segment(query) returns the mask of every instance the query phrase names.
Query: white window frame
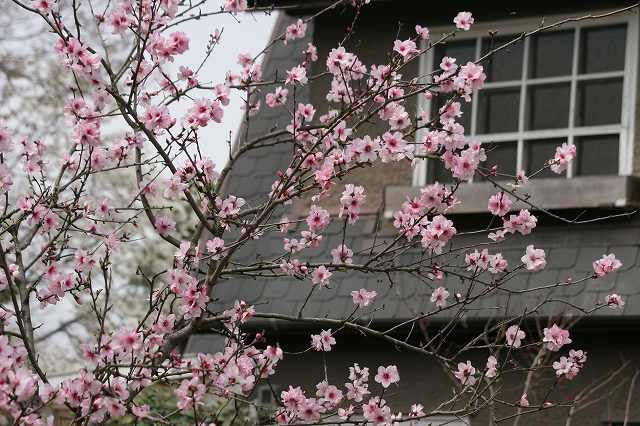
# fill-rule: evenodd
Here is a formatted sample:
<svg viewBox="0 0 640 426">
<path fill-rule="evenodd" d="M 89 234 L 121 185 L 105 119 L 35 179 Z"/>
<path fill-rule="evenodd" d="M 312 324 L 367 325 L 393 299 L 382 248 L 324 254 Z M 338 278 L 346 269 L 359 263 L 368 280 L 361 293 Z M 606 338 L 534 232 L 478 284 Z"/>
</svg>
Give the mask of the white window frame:
<svg viewBox="0 0 640 426">
<path fill-rule="evenodd" d="M 477 107 L 476 91 L 474 91 L 471 106 L 471 129 L 464 129 L 469 138 L 481 142 L 494 142 L 517 141 L 517 169 L 523 168 L 524 140 L 555 138 L 567 138 L 571 144 L 576 137 L 592 135 L 619 134 L 619 175 L 631 175 L 633 168 L 633 160 L 636 105 L 638 57 L 638 29 L 639 17 L 637 13 L 623 13 L 604 18 L 564 24 L 547 32 L 574 29 L 574 43 L 572 63 L 572 75 L 559 77 L 537 78 L 527 78 L 530 37 L 525 38 L 523 49 L 523 70 L 521 80 L 486 82 L 483 89 L 510 87 L 520 87 L 518 132 L 513 132 L 476 135 Z M 625 66 L 623 71 L 605 72 L 582 75 L 578 75 L 578 64 L 581 28 L 612 25 L 622 23 L 627 24 L 626 41 Z M 591 80 L 623 77 L 621 117 L 621 124 L 580 127 L 574 128 L 576 91 L 578 81 Z M 564 129 L 524 130 L 527 86 L 559 82 L 570 83 L 569 127 Z M 470 31 L 457 33 L 453 41 L 476 39 L 476 58 L 480 57 L 482 37 L 487 37 L 490 31 L 500 30 L 499 36 L 517 35 L 534 29 L 541 25 L 541 18 L 504 20 L 474 25 Z M 419 72 L 422 82 L 428 82 L 427 76 L 438 65 L 440 58 L 434 58 L 434 47 L 420 57 Z M 414 168 L 413 179 L 413 186 L 423 186 L 427 183 L 428 169 L 428 159 L 421 159 Z M 431 40 L 438 40 L 445 33 L 451 31 L 451 26 L 431 28 Z M 557 15 L 544 18 L 545 23 L 556 22 L 566 18 L 586 15 L 588 12 L 581 13 L 577 12 L 569 15 Z M 418 110 L 425 111 L 429 117 L 431 113 L 431 102 L 420 96 L 418 102 Z M 418 142 L 429 129 L 419 129 L 416 136 Z M 567 178 L 573 178 L 573 167 L 567 170 Z M 429 41 L 423 41 L 421 48 L 426 50 Z"/>
</svg>

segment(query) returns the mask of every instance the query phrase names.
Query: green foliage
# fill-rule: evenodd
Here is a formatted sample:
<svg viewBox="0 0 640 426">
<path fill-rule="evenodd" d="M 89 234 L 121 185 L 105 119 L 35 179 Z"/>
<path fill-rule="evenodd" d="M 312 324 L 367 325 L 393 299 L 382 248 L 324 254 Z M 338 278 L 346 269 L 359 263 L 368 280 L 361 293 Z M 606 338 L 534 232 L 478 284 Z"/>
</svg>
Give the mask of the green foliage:
<svg viewBox="0 0 640 426">
<path fill-rule="evenodd" d="M 150 425 L 167 424 L 179 426 L 191 426 L 197 424 L 193 410 L 189 410 L 182 412 L 176 409 L 177 399 L 171 386 L 159 383 L 147 388 L 135 398 L 136 404 L 140 406 L 146 404 L 151 408 L 150 419 L 138 420 L 132 415 L 128 415 L 108 423 L 110 425 Z M 198 422 L 206 424 L 214 423 L 218 426 L 228 425 L 241 426 L 258 425 L 258 413 L 255 407 L 249 403 L 206 395 L 203 402 L 198 408 Z M 165 422 L 155 420 L 164 418 Z"/>
</svg>

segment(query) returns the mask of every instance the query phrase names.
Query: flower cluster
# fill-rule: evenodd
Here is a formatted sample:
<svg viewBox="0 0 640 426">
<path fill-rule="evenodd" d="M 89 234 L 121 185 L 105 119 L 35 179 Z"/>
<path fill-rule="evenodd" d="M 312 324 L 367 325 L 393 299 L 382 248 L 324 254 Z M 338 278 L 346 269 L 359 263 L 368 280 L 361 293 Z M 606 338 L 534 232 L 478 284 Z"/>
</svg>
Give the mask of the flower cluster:
<svg viewBox="0 0 640 426">
<path fill-rule="evenodd" d="M 508 263 L 501 253 L 497 253 L 492 255 L 489 254 L 488 249 L 484 249 L 480 252 L 475 248 L 474 252 L 465 254 L 465 262 L 467 265 L 467 270 L 471 271 L 480 272 L 486 270 L 493 274 L 495 274 L 507 271 Z"/>
<path fill-rule="evenodd" d="M 484 66 L 449 56 L 436 59 L 436 70 L 415 79 L 402 74 L 431 48 L 445 41 L 430 40 L 429 29 L 416 24 L 414 34 L 390 42 L 381 63 L 369 63 L 350 50 L 354 43 L 340 43 L 319 60 L 316 46 L 305 41 L 310 20 L 293 18 L 262 52 L 237 54 L 237 69 L 229 69 L 221 82 L 210 81 L 201 71 L 222 40 L 222 30 L 213 30 L 204 48 L 204 62 L 194 68 L 181 64 L 193 41 L 181 30 L 188 21 L 218 14 L 237 14 L 249 8 L 247 0 L 224 0 L 219 10 L 195 15 L 190 4 L 176 0 L 116 0 L 97 13 L 88 8 L 101 39 L 86 32 L 85 17 L 74 7 L 72 17 L 54 0 L 32 0 L 26 11 L 35 12 L 58 39 L 54 49 L 68 75 L 60 75 L 71 89 L 63 99 L 70 144 L 59 157 L 48 140 L 23 138 L 0 122 L 0 192 L 4 199 L 0 289 L 11 296 L 0 309 L 0 407 L 7 422 L 22 425 L 53 425 L 54 419 L 43 414 L 65 405 L 80 424 L 119 422 L 126 415 L 163 425 L 181 410 L 204 424 L 201 410 L 213 397 L 240 403 L 253 397 L 257 386 L 274 375 L 286 352 L 265 332 L 252 332 L 255 319 L 301 321 L 309 325 L 307 348 L 323 359 L 335 355 L 336 336 L 346 328 L 430 354 L 430 345 L 417 346 L 415 339 L 396 340 L 394 327 L 387 332 L 376 331 L 366 317 L 390 307 L 381 298 L 387 278 L 393 291 L 405 292 L 404 275 L 424 286 L 428 299 L 403 326 L 416 332 L 434 316 L 463 318 L 486 296 L 510 289 L 507 281 L 523 271 L 540 272 L 548 263 L 545 251 L 528 244 L 520 265 L 510 265 L 496 246 L 533 233 L 539 222 L 522 187 L 530 178 L 521 170 L 487 200 L 487 229 L 466 231 L 467 220 L 455 218 L 462 185 L 477 178 L 509 177 L 487 162 L 487 147 L 470 137 L 462 122 L 465 106 L 486 83 Z M 312 394 L 292 384 L 280 393 L 272 420 L 281 424 L 316 423 L 337 417 L 346 423 L 363 422 L 384 425 L 428 419 L 431 414 L 416 402 L 405 416 L 384 399 L 401 382 L 397 365 L 379 365 L 370 388 L 368 368 L 353 364 L 343 386 L 330 383 L 327 372 Z M 476 397 L 469 387 L 497 380 L 513 352 L 534 347 L 555 358 L 551 365 L 557 376 L 572 380 L 585 366 L 586 353 L 571 349 L 567 355 L 554 354 L 573 342 L 568 331 L 553 323 L 536 342 L 524 320 L 508 317 L 487 354 L 486 368 L 477 370 L 469 359 L 448 367 L 465 395 Z M 82 369 L 54 386 L 40 368 L 42 334 L 30 312 L 39 308 L 47 319 L 51 309 L 81 308 L 96 320 L 79 334 Z M 314 318 L 303 318 L 306 301 L 296 318 L 261 310 L 267 303 L 225 299 L 227 289 L 233 291 L 247 279 L 300 281 L 307 299 L 337 296 L 351 314 L 339 319 L 323 313 Z M 359 172 L 375 167 L 402 177 L 427 157 L 451 177 L 421 187 L 402 197 L 400 208 L 392 212 L 372 189 L 358 181 Z M 204 154 L 204 129 L 225 121 L 233 92 L 243 100 L 244 131 L 221 170 Z M 266 149 L 276 149 L 283 160 L 258 195 L 242 181 Z M 171 381 L 177 404 L 166 418 L 137 397 L 148 387 Z M 223 348 L 182 358 L 179 347 L 194 333 L 216 331 Z M 288 69 L 263 77 L 262 60 L 275 45 L 297 45 Z M 118 304 L 120 281 L 128 282 L 129 262 L 138 251 L 155 264 L 135 267 L 136 297 Z M 576 157 L 576 146 L 565 142 L 543 166 L 562 174 Z M 603 278 L 623 267 L 613 253 L 594 261 L 592 278 Z M 268 131 L 257 135 L 251 120 L 257 113 L 285 117 Z M 143 302 L 140 317 L 122 319 L 112 312 L 131 302 Z M 471 12 L 460 12 L 453 20 L 457 32 L 468 31 L 475 22 Z M 274 237 L 276 253 L 250 253 L 254 241 Z M 623 297 L 612 292 L 595 307 L 623 308 Z M 133 45 L 128 55 L 111 54 L 111 37 Z M 367 288 L 351 287 L 348 274 L 372 274 Z M 454 239 L 475 234 L 490 238 L 479 245 L 458 245 Z M 327 86 L 320 101 L 305 94 L 310 83 Z M 376 226 L 364 230 L 373 236 L 354 241 L 354 234 L 370 217 Z M 431 113 L 410 107 L 418 95 L 432 104 Z M 369 0 L 351 0 L 357 17 Z M 233 178 L 247 198 L 229 192 Z M 112 137 L 116 121 L 130 129 Z M 450 332 L 433 336 L 439 348 Z M 524 393 L 512 406 L 530 405 Z M 137 245 L 146 243 L 155 251 L 150 256 Z M 314 252 L 323 250 L 325 258 L 314 258 Z M 262 100 L 270 110 L 260 111 Z"/>
<path fill-rule="evenodd" d="M 275 420 L 280 424 L 289 424 L 297 421 L 310 422 L 318 422 L 322 416 L 335 412 L 341 420 L 347 420 L 357 415 L 356 410 L 356 405 L 360 408 L 362 416 L 369 422 L 376 424 L 390 424 L 393 420 L 402 418 L 401 413 L 394 414 L 385 400 L 377 396 L 372 397 L 363 403 L 365 397 L 370 394 L 369 385 L 369 368 L 361 367 L 356 362 L 349 370 L 348 381 L 345 385 L 345 392 L 324 380 L 316 385 L 315 397 L 307 397 L 301 387 L 290 386 L 280 394 L 281 407 L 276 411 Z M 384 388 L 388 388 L 391 384 L 398 383 L 400 379 L 397 367 L 393 365 L 379 366 L 374 380 Z M 410 417 L 421 416 L 423 408 L 420 404 L 413 404 Z"/>
<path fill-rule="evenodd" d="M 361 208 L 366 197 L 364 194 L 364 188 L 361 186 L 356 186 L 352 184 L 346 184 L 340 200 L 340 210 L 339 217 L 346 216 L 350 225 L 358 220 Z"/>
<path fill-rule="evenodd" d="M 563 376 L 570 380 L 576 377 L 588 359 L 586 353 L 581 350 L 576 350 L 570 349 L 568 357 L 561 356 L 559 360 L 553 363 L 553 368 L 558 377 Z"/>
<path fill-rule="evenodd" d="M 600 259 L 593 262 L 594 276 L 599 278 L 604 277 L 610 273 L 614 272 L 622 266 L 622 262 L 616 258 L 615 254 L 611 253 L 612 254 L 605 255 Z"/>
</svg>

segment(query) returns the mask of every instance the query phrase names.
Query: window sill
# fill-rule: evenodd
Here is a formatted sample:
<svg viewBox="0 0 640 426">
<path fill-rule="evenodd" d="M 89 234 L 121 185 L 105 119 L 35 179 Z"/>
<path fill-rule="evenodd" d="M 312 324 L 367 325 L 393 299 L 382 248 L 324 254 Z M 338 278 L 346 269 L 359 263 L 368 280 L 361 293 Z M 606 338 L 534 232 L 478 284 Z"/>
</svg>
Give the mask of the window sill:
<svg viewBox="0 0 640 426">
<path fill-rule="evenodd" d="M 567 179 L 557 178 L 533 179 L 526 185 L 519 189 L 519 194 L 530 194 L 529 201 L 533 204 L 551 210 L 583 208 L 613 208 L 636 207 L 640 206 L 640 177 L 632 176 L 607 176 L 578 177 Z M 463 202 L 450 210 L 447 214 L 486 213 L 489 197 L 499 191 L 492 183 L 486 182 L 462 184 L 456 194 Z M 407 195 L 414 196 L 419 196 L 421 188 L 408 186 L 386 186 L 385 191 L 385 218 L 393 217 L 393 212 L 399 210 Z M 517 201 L 513 205 L 514 210 L 525 208 L 532 208 L 525 203 Z"/>
</svg>

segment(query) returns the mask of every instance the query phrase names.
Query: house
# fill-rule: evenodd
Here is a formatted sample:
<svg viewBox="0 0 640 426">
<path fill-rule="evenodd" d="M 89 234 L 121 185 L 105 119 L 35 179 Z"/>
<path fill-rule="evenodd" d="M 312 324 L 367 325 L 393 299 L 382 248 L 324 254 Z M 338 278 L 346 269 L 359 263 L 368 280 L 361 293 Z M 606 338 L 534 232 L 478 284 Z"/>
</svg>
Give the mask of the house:
<svg viewBox="0 0 640 426">
<path fill-rule="evenodd" d="M 544 171 L 528 184 L 532 202 L 549 212 L 540 214 L 536 231 L 500 246 L 510 265 L 518 265 L 524 247 L 531 243 L 547 252 L 548 267 L 536 274 L 520 274 L 508 284 L 511 291 L 486 300 L 457 323 L 442 351 L 454 352 L 474 333 L 482 330 L 498 314 L 517 317 L 548 296 L 557 301 L 535 312 L 535 319 L 522 325 L 531 336 L 553 321 L 571 321 L 572 346 L 588 352 L 588 364 L 574 380 L 554 382 L 553 370 L 539 378 L 541 385 L 527 390 L 529 401 L 563 401 L 582 396 L 577 408 L 557 407 L 525 415 L 517 424 L 640 425 L 640 385 L 634 375 L 640 366 L 640 214 L 631 214 L 640 204 L 640 148 L 639 31 L 640 18 L 637 7 L 626 12 L 595 19 L 575 20 L 523 40 L 496 55 L 486 66 L 487 83 L 464 112 L 462 122 L 472 137 L 489 147 L 487 163 L 513 175 L 519 168 L 531 173 L 552 157 L 556 146 L 568 140 L 576 145 L 579 153 L 572 167 L 560 176 Z M 384 63 L 395 38 L 407 39 L 416 24 L 430 27 L 432 40 L 451 28 L 451 19 L 460 10 L 472 10 L 476 23 L 470 31 L 461 33 L 408 68 L 405 74 L 425 75 L 445 56 L 457 57 L 459 63 L 478 58 L 490 49 L 544 24 L 627 7 L 630 2 L 614 1 L 517 2 L 504 5 L 500 2 L 453 1 L 441 3 L 398 1 L 374 1 L 364 9 L 346 46 L 366 64 Z M 309 294 L 308 280 L 232 278 L 215 286 L 211 310 L 220 311 L 237 299 L 259 304 L 257 310 L 295 316 L 302 310 L 305 317 L 345 318 L 353 309 L 350 291 L 364 288 L 377 291 L 380 309 L 367 318 L 376 329 L 385 330 L 428 309 L 433 288 L 441 284 L 452 292 L 463 292 L 468 284 L 451 275 L 438 284 L 421 282 L 406 274 L 383 275 L 348 272 L 333 275 L 331 289 Z M 379 365 L 397 364 L 403 385 L 384 394 L 389 403 L 406 413 L 411 403 L 419 402 L 432 409 L 449 395 L 456 384 L 433 358 L 345 330 L 330 354 L 307 353 L 302 356 L 288 356 L 271 382 L 274 387 L 298 383 L 311 391 L 327 372 L 329 383 L 344 384 L 349 366 L 357 362 L 374 370 Z M 350 181 L 366 186 L 366 211 L 348 234 L 345 243 L 355 251 L 371 246 L 372 240 L 396 236 L 391 217 L 409 193 L 419 193 L 420 187 L 433 182 L 451 182 L 451 176 L 436 161 L 421 161 L 415 169 L 393 163 L 358 170 Z M 350 9 L 338 7 L 320 16 L 309 28 L 305 38 L 274 48 L 263 64 L 265 80 L 280 75 L 300 62 L 295 55 L 313 41 L 321 59 L 339 43 L 354 17 Z M 275 173 L 286 168 L 290 147 L 280 145 L 241 156 L 225 191 L 254 202 L 269 192 Z M 459 231 L 484 229 L 488 224 L 487 200 L 496 190 L 493 184 L 477 179 L 459 188 L 464 204 L 448 213 Z M 276 320 L 252 320 L 248 326 L 254 330 L 266 330 L 269 338 L 291 352 L 306 349 L 312 329 L 302 324 Z M 578 286 L 562 285 L 548 291 L 518 295 L 518 291 L 592 274 L 592 261 L 612 251 L 625 265 L 613 275 Z M 282 254 L 281 235 L 263 237 L 233 259 L 243 264 Z M 288 125 L 291 118 L 276 109 L 264 109 L 243 130 L 254 137 Z M 287 12 L 280 14 L 275 35 L 302 16 L 310 16 L 330 1 L 281 1 Z M 445 313 L 416 327 L 396 329 L 397 340 L 432 338 L 452 320 Z M 328 108 L 325 97 L 329 78 L 298 89 L 295 102 L 312 102 L 322 114 Z M 421 424 L 478 425 L 491 424 L 486 407 L 467 417 L 447 416 L 424 420 Z M 593 306 L 615 291 L 627 302 L 621 310 L 602 309 L 587 317 L 564 301 L 581 306 Z M 319 247 L 306 253 L 309 258 L 330 257 L 329 251 L 342 243 L 341 227 L 334 223 Z M 214 351 L 220 348 L 220 337 L 205 334 L 192 337 L 186 352 Z M 503 389 L 515 404 L 522 394 L 526 371 L 503 381 Z M 472 233 L 457 237 L 459 247 L 486 242 L 486 234 Z M 310 201 L 301 200 L 280 213 L 298 219 Z M 408 105 L 414 114 L 418 108 L 430 112 L 439 106 L 437 97 L 428 102 L 421 97 L 421 105 Z M 475 365 L 484 367 L 487 354 L 480 349 L 470 356 Z M 516 407 L 498 406 L 494 417 L 509 417 Z M 323 59 L 313 64 L 312 76 L 325 71 Z M 536 355 L 523 350 L 522 358 L 529 361 Z M 266 401 L 273 396 L 267 387 L 261 397 Z"/>
</svg>

